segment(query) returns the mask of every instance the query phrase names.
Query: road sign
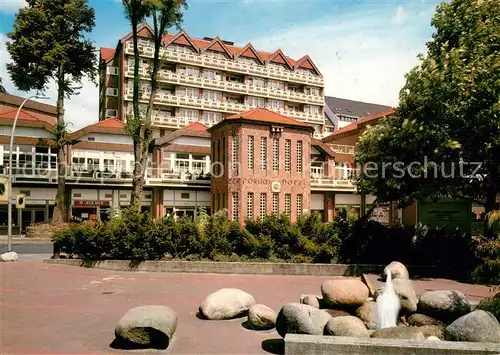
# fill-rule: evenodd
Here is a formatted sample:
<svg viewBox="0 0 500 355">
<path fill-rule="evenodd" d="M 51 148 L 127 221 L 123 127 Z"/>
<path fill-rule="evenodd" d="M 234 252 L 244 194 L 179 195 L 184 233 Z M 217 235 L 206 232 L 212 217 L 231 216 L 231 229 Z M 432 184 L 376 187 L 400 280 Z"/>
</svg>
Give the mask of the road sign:
<svg viewBox="0 0 500 355">
<path fill-rule="evenodd" d="M 16 208 L 19 209 L 24 209 L 25 207 L 25 194 L 17 194 L 16 197 Z"/>
</svg>

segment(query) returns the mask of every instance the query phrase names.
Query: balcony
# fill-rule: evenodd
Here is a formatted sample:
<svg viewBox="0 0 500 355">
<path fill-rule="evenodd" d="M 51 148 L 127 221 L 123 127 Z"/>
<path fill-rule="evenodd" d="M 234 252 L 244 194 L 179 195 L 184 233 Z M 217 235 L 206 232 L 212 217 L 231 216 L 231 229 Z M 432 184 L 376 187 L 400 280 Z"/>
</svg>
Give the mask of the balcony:
<svg viewBox="0 0 500 355">
<path fill-rule="evenodd" d="M 354 155 L 355 153 L 355 146 L 347 145 L 331 144 L 327 144 L 327 145 L 332 151 L 336 153 L 350 155 Z"/>
<path fill-rule="evenodd" d="M 93 165 L 74 164 L 69 167 L 69 172 L 66 178 L 68 182 L 80 184 L 112 184 L 116 183 L 121 184 L 131 184 L 133 176 L 132 171 L 124 169 L 118 169 L 110 168 L 100 169 L 99 165 L 91 166 Z"/>
<path fill-rule="evenodd" d="M 182 169 L 153 168 L 148 168 L 146 176 L 146 184 L 149 185 L 182 185 L 206 187 L 209 188 L 211 181 L 211 173 L 207 171 L 206 172 L 201 169 L 193 169 L 190 172 L 188 168 Z"/>
<path fill-rule="evenodd" d="M 160 51 L 160 58 L 164 60 L 204 67 L 247 74 L 293 82 L 297 83 L 323 87 L 324 85 L 324 80 L 322 76 L 307 75 L 299 72 L 278 68 L 263 66 L 227 59 L 210 57 L 193 53 L 187 53 L 179 52 L 163 47 Z M 150 46 L 139 45 L 139 51 L 142 56 L 153 58 L 154 52 L 154 48 Z M 133 43 L 127 43 L 125 50 L 126 54 L 133 55 Z"/>
<path fill-rule="evenodd" d="M 45 183 L 56 184 L 58 181 L 58 176 L 57 165 L 54 163 L 39 163 L 35 164 L 29 163 L 13 163 L 12 172 L 12 183 Z M 8 176 L 9 172 L 8 163 L 4 166 L 0 166 L 0 176 Z"/>
<path fill-rule="evenodd" d="M 334 177 L 325 177 L 324 171 L 324 167 L 310 167 L 311 186 L 311 190 L 315 191 L 322 190 L 334 190 L 356 192 L 356 178 L 359 172 L 357 169 L 341 167 L 335 167 Z"/>
<path fill-rule="evenodd" d="M 324 97 L 319 95 L 309 95 L 304 93 L 291 91 L 279 90 L 266 87 L 261 87 L 253 85 L 248 85 L 240 83 L 186 75 L 165 70 L 160 70 L 158 74 L 158 81 L 173 84 L 199 87 L 204 88 L 241 94 L 267 97 L 275 99 L 284 100 L 316 105 L 325 106 Z M 138 69 L 142 79 L 150 80 L 150 75 L 147 68 L 142 67 Z M 134 68 L 128 65 L 125 75 L 132 78 L 134 74 Z"/>
<path fill-rule="evenodd" d="M 222 112 L 234 114 L 254 108 L 249 105 L 242 104 L 223 101 L 213 101 L 198 97 L 179 96 L 160 91 L 156 93 L 155 100 L 156 104 L 160 103 L 172 106 Z M 325 121 L 322 115 L 296 111 L 289 111 L 269 107 L 268 109 L 289 117 L 302 121 L 312 123 L 321 124 Z M 146 90 L 142 90 L 139 97 L 140 101 L 147 104 L 149 101 L 149 92 Z M 133 89 L 128 89 L 126 93 L 125 99 L 131 101 L 133 97 Z M 161 120 L 155 118 L 155 122 L 160 122 Z M 169 116 L 167 121 L 172 122 Z"/>
</svg>

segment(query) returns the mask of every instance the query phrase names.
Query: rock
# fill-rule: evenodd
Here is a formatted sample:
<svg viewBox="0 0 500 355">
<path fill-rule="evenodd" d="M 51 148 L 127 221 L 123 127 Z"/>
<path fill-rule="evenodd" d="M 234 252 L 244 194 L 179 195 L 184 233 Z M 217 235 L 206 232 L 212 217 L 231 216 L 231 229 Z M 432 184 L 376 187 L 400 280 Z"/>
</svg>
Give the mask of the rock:
<svg viewBox="0 0 500 355">
<path fill-rule="evenodd" d="M 200 306 L 199 309 L 201 315 L 210 320 L 219 320 L 235 318 L 247 312 L 251 306 L 256 303 L 253 297 L 249 294 L 239 289 L 227 288 L 223 288 L 216 292 L 209 295 Z"/>
<path fill-rule="evenodd" d="M 437 338 L 439 337 L 434 336 L 430 336 L 426 338 L 426 340 L 433 341 L 439 341 L 442 339 Z"/>
<path fill-rule="evenodd" d="M 7 252 L 0 255 L 0 261 L 5 262 L 17 261 L 18 259 L 18 255 L 16 252 L 12 251 L 11 252 Z"/>
<path fill-rule="evenodd" d="M 361 280 L 345 278 L 346 279 L 340 279 L 328 280 L 323 283 L 321 287 L 322 296 L 325 304 L 330 308 L 357 307 L 361 306 L 369 296 L 369 291 L 366 285 Z"/>
<path fill-rule="evenodd" d="M 470 305 L 465 295 L 459 291 L 445 290 L 440 291 L 428 291 L 421 296 L 418 305 L 418 312 L 445 321 L 452 321 L 470 312 Z"/>
<path fill-rule="evenodd" d="M 362 272 L 360 280 L 366 285 L 369 291 L 369 295 L 370 297 L 374 297 L 376 289 L 367 276 L 363 273 Z"/>
<path fill-rule="evenodd" d="M 153 348 L 166 349 L 177 327 L 177 315 L 170 307 L 158 305 L 146 305 L 130 309 L 119 321 L 115 329 L 115 335 L 119 341 L 124 341 L 129 343 L 136 344 Z"/>
<path fill-rule="evenodd" d="M 423 314 L 416 313 L 411 315 L 408 319 L 408 324 L 411 326 L 417 326 L 436 325 L 444 325 L 444 323 L 437 319 Z"/>
<path fill-rule="evenodd" d="M 372 300 L 368 300 L 356 310 L 356 315 L 363 321 L 367 328 L 372 329 L 376 329 L 377 327 L 376 316 L 377 318 L 376 309 L 376 302 Z"/>
<path fill-rule="evenodd" d="M 297 303 L 289 303 L 282 307 L 282 308 L 278 314 L 276 322 L 276 329 L 280 336 L 285 337 L 285 335 L 289 333 L 296 334 L 300 334 L 323 335 L 324 328 L 326 324 L 332 317 L 327 312 L 308 305 Z"/>
<path fill-rule="evenodd" d="M 387 270 L 388 268 L 391 273 L 393 281 L 395 279 L 400 279 L 409 280 L 409 274 L 407 269 L 404 264 L 401 263 L 396 261 L 392 261 L 386 268 Z M 382 277 L 384 280 L 386 279 L 385 268 L 382 273 Z"/>
<path fill-rule="evenodd" d="M 493 314 L 489 312 L 481 310 L 476 310 L 457 319 L 445 329 L 445 334 L 446 340 L 473 342 L 479 342 L 500 343 L 500 324 Z"/>
<path fill-rule="evenodd" d="M 332 317 L 350 316 L 352 315 L 349 312 L 341 310 L 327 309 L 323 309 L 323 311 L 324 311 L 330 315 Z"/>
<path fill-rule="evenodd" d="M 380 329 L 375 331 L 371 336 L 373 338 L 380 338 L 401 339 L 425 340 L 425 338 L 423 334 L 418 327 L 406 327 L 395 327 Z"/>
<path fill-rule="evenodd" d="M 316 308 L 320 308 L 320 303 L 319 298 L 313 295 L 305 295 L 305 296 L 301 298 L 300 303 L 312 306 Z"/>
<path fill-rule="evenodd" d="M 250 325 L 254 328 L 259 329 L 269 329 L 274 328 L 277 316 L 276 312 L 267 306 L 260 304 L 256 304 L 251 306 L 248 312 L 248 321 Z"/>
<path fill-rule="evenodd" d="M 445 340 L 445 326 L 443 325 L 425 325 L 419 327 L 420 331 L 421 331 L 425 338 L 432 336 L 434 336 L 441 340 Z"/>
<path fill-rule="evenodd" d="M 418 302 L 418 298 L 413 286 L 412 281 L 407 279 L 394 279 L 393 282 L 394 289 L 396 293 L 400 299 L 401 310 L 405 313 L 409 314 L 413 313 L 417 311 Z M 376 290 L 375 295 L 377 298 L 382 292 L 386 284 L 382 285 Z"/>
<path fill-rule="evenodd" d="M 362 320 L 356 317 L 352 316 L 343 316 L 330 319 L 325 326 L 324 333 L 326 335 L 343 336 L 363 338 L 367 338 L 370 337 L 368 330 Z"/>
</svg>

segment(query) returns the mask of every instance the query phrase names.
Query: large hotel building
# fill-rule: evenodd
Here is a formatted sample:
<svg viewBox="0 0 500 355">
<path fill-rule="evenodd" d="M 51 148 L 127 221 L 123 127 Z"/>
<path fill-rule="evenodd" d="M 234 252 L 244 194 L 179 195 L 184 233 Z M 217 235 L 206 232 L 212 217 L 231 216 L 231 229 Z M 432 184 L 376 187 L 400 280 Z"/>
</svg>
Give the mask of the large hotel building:
<svg viewBox="0 0 500 355">
<path fill-rule="evenodd" d="M 358 124 L 390 114 L 388 107 L 326 97 L 335 104 L 325 105 L 323 77 L 308 55 L 298 59 L 289 58 L 280 49 L 271 53 L 257 50 L 250 44 L 240 47 L 218 38 L 194 39 L 184 32 L 165 36 L 154 114 L 155 138 L 151 148 L 142 205 L 157 218 L 172 213 L 195 216 L 200 207 L 211 213 L 226 208 L 230 218 L 241 222 L 271 213 L 286 214 L 294 221 L 302 214 L 316 211 L 322 214 L 325 221 L 332 220 L 336 211 L 343 208 L 352 208 L 362 212 L 374 200 L 373 196 L 356 195 L 354 159 L 355 132 Z M 100 58 L 99 121 L 72 133 L 66 175 L 68 200 L 72 218 L 77 220 L 105 219 L 111 209 L 127 206 L 130 202 L 134 159 L 132 140 L 124 128 L 132 103 L 133 51 L 131 34 L 121 39 L 115 49 L 101 48 Z M 57 157 L 52 148 L 56 107 L 29 101 L 21 111 L 15 134 L 12 167 L 8 166 L 10 129 L 22 98 L 0 93 L 0 175 L 13 174 L 13 197 L 20 193 L 26 196 L 26 207 L 13 212 L 14 233 L 23 233 L 29 224 L 48 221 L 52 215 L 57 183 Z M 140 27 L 141 74 L 141 99 L 145 105 L 150 97 L 148 73 L 154 52 L 148 38 L 150 28 L 145 24 Z M 0 234 L 7 229 L 7 202 L 0 202 Z"/>
</svg>

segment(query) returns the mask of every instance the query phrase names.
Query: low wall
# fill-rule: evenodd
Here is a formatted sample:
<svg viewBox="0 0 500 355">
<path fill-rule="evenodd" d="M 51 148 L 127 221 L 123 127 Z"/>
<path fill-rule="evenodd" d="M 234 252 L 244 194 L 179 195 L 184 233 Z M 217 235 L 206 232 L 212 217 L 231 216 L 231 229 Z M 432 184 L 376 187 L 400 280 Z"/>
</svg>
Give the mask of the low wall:
<svg viewBox="0 0 500 355">
<path fill-rule="evenodd" d="M 50 259 L 45 261 L 46 263 L 68 265 L 119 271 L 165 272 L 200 273 L 233 274 L 283 275 L 333 276 L 358 276 L 362 273 L 379 273 L 383 270 L 384 266 L 378 265 L 363 265 L 329 264 L 287 263 L 239 262 L 186 261 L 171 260 L 167 261 L 149 261 L 139 262 L 120 260 L 86 261 L 79 259 Z M 417 269 L 422 268 L 429 269 L 429 267 L 408 267 L 409 270 L 412 275 L 418 274 Z"/>
<path fill-rule="evenodd" d="M 387 354 L 410 355 L 495 355 L 500 354 L 500 344 L 439 341 L 383 339 L 322 336 L 291 334 L 285 335 L 285 354 L 304 355 L 325 355 L 329 354 L 354 355 L 376 355 Z"/>
</svg>

